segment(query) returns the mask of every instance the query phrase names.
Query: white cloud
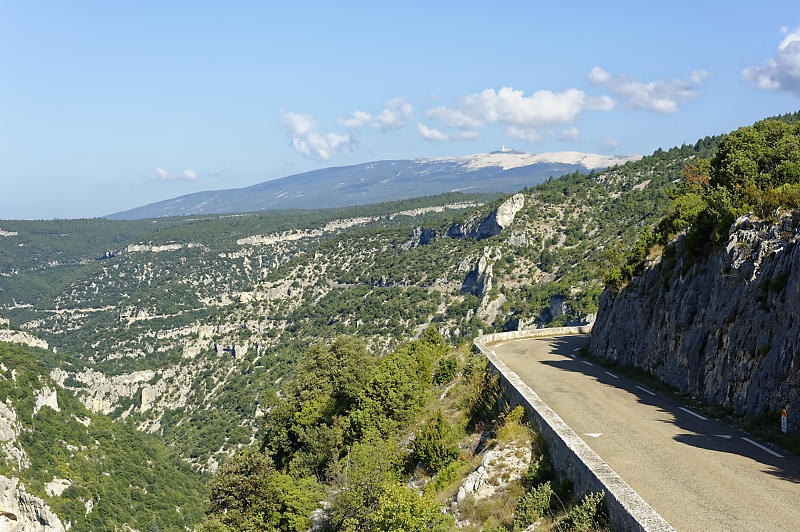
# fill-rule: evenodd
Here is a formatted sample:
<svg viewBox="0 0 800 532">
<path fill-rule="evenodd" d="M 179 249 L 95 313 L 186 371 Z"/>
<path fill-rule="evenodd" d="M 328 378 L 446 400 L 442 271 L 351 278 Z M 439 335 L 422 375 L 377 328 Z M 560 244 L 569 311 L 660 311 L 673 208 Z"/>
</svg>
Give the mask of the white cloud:
<svg viewBox="0 0 800 532">
<path fill-rule="evenodd" d="M 478 131 L 472 130 L 463 130 L 457 132 L 450 136 L 454 139 L 464 140 L 468 140 L 477 139 L 479 135 Z"/>
<path fill-rule="evenodd" d="M 741 72 L 741 80 L 750 83 L 761 89 L 768 90 L 793 92 L 800 97 L 800 28 L 789 34 L 788 28 L 782 28 L 782 32 L 786 35 L 779 45 L 776 55 L 768 59 L 760 65 L 746 68 Z"/>
<path fill-rule="evenodd" d="M 394 98 L 387 101 L 377 115 L 374 116 L 361 110 L 356 110 L 349 118 L 342 117 L 338 119 L 339 123 L 349 129 L 356 129 L 368 126 L 382 131 L 386 131 L 402 127 L 413 114 L 413 106 L 403 98 Z"/>
<path fill-rule="evenodd" d="M 473 130 L 461 130 L 451 134 L 446 133 L 418 122 L 417 126 L 420 133 L 425 139 L 433 141 L 464 140 L 472 140 L 478 138 L 479 136 L 478 132 Z"/>
<path fill-rule="evenodd" d="M 539 130 L 526 128 L 522 128 L 515 126 L 508 126 L 505 131 L 506 136 L 530 142 L 537 142 L 541 140 L 542 136 L 541 132 Z"/>
<path fill-rule="evenodd" d="M 295 151 L 307 158 L 317 158 L 323 160 L 328 160 L 338 151 L 350 147 L 351 139 L 348 134 L 318 133 L 316 122 L 312 116 L 286 112 L 283 115 L 283 123 Z"/>
<path fill-rule="evenodd" d="M 608 87 L 612 93 L 626 100 L 635 107 L 662 113 L 676 113 L 679 105 L 698 96 L 697 90 L 703 79 L 709 75 L 705 70 L 696 70 L 691 73 L 688 79 L 663 79 L 645 83 L 636 81 L 624 75 L 612 74 L 595 65 L 588 74 L 588 78 L 591 83 Z"/>
<path fill-rule="evenodd" d="M 402 98 L 395 98 L 387 101 L 384 108 L 375 118 L 373 126 L 383 131 L 394 129 L 401 127 L 413 115 L 413 109 L 412 105 Z"/>
<path fill-rule="evenodd" d="M 608 111 L 614 107 L 615 101 L 607 95 L 599 96 L 587 95 L 584 91 L 572 88 L 559 92 L 542 90 L 526 95 L 523 91 L 509 87 L 503 87 L 498 90 L 489 89 L 459 98 L 452 107 L 440 106 L 434 107 L 426 111 L 426 115 L 451 127 L 462 129 L 470 129 L 469 138 L 477 136 L 475 129 L 486 123 L 494 123 L 505 127 L 505 132 L 507 136 L 533 142 L 540 140 L 543 136 L 542 129 L 573 123 L 583 110 Z M 457 134 L 450 137 L 457 138 Z"/>
<path fill-rule="evenodd" d="M 578 128 L 573 126 L 562 131 L 559 136 L 559 140 L 566 142 L 573 142 L 579 140 L 580 134 Z"/>
<path fill-rule="evenodd" d="M 197 175 L 195 171 L 191 169 L 187 169 L 175 174 L 168 171 L 160 167 L 156 167 L 155 170 L 158 179 L 165 181 L 188 180 L 197 180 Z"/>
<path fill-rule="evenodd" d="M 526 97 L 523 91 L 504 86 L 498 91 L 487 89 L 477 94 L 468 95 L 459 102 L 460 109 L 468 115 L 480 120 L 512 126 L 532 128 L 568 123 L 575 120 L 585 104 L 585 93 L 577 89 L 568 89 L 559 93 L 543 90 L 534 93 Z"/>
<path fill-rule="evenodd" d="M 606 83 L 611 79 L 611 75 L 603 69 L 595 65 L 588 74 L 588 78 L 591 83 L 600 84 Z"/>
<path fill-rule="evenodd" d="M 356 110 L 350 118 L 339 118 L 339 123 L 349 129 L 355 129 L 363 127 L 369 124 L 372 120 L 371 115 L 365 112 L 358 110 Z"/>
<path fill-rule="evenodd" d="M 601 138 L 599 142 L 602 148 L 612 151 L 616 150 L 620 146 L 620 142 L 616 139 L 607 135 L 606 137 Z"/>
<path fill-rule="evenodd" d="M 614 99 L 607 95 L 604 95 L 599 97 L 593 96 L 586 96 L 585 103 L 585 107 L 587 110 L 598 111 L 611 111 L 615 107 L 616 103 Z"/>
<path fill-rule="evenodd" d="M 285 128 L 290 136 L 303 136 L 317 127 L 316 121 L 314 119 L 311 115 L 304 115 L 291 112 L 283 113 L 283 119 Z"/>
<path fill-rule="evenodd" d="M 457 128 L 477 128 L 483 124 L 481 120 L 468 115 L 457 109 L 448 108 L 443 106 L 438 106 L 428 110 L 424 113 L 429 117 L 434 119 L 439 120 L 449 126 Z"/>
<path fill-rule="evenodd" d="M 429 127 L 422 123 L 418 123 L 417 126 L 420 133 L 425 139 L 433 141 L 446 141 L 450 139 L 449 135 L 446 134 L 437 129 Z"/>
</svg>

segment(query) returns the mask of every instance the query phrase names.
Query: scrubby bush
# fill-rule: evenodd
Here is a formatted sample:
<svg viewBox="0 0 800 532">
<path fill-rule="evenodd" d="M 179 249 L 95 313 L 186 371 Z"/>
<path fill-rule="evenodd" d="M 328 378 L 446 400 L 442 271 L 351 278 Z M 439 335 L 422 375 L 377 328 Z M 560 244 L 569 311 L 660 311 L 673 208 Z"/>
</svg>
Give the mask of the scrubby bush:
<svg viewBox="0 0 800 532">
<path fill-rule="evenodd" d="M 457 444 L 454 440 L 452 428 L 444 418 L 441 411 L 440 410 L 416 431 L 413 443 L 412 456 L 424 467 L 431 472 L 437 472 L 459 457 L 460 452 Z"/>
<path fill-rule="evenodd" d="M 458 358 L 453 354 L 440 358 L 434 378 L 435 384 L 440 385 L 450 382 L 456 375 L 458 371 Z"/>
<path fill-rule="evenodd" d="M 297 479 L 275 470 L 270 457 L 251 447 L 231 458 L 219 471 L 209 484 L 210 494 L 208 511 L 210 518 L 207 528 L 213 529 L 218 522 L 234 530 L 264 531 L 269 530 L 303 531 L 308 529 L 310 512 L 317 507 L 322 491 L 314 478 Z"/>
<path fill-rule="evenodd" d="M 367 517 L 367 527 L 361 530 L 392 532 L 396 531 L 413 532 L 446 532 L 455 529 L 453 516 L 441 512 L 440 508 L 433 498 L 421 495 L 398 484 L 393 484 L 385 487 L 375 510 Z"/>
<path fill-rule="evenodd" d="M 558 522 L 559 529 L 565 532 L 588 532 L 601 525 L 606 521 L 604 505 L 604 492 L 590 494 L 586 497 L 578 504 L 572 507 Z"/>
<path fill-rule="evenodd" d="M 551 504 L 551 500 L 554 493 L 549 482 L 545 482 L 528 492 L 519 499 L 514 514 L 513 529 L 523 529 L 542 517 L 549 511 Z"/>
<path fill-rule="evenodd" d="M 555 473 L 551 462 L 547 454 L 541 454 L 530 461 L 530 464 L 522 479 L 523 484 L 526 488 L 531 489 L 539 485 L 554 479 Z"/>
</svg>

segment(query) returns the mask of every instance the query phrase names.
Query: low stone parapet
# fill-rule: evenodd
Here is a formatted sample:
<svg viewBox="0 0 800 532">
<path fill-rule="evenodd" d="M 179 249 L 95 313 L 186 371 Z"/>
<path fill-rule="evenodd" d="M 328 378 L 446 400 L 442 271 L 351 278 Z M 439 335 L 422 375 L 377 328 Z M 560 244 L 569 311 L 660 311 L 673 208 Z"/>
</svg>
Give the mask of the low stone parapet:
<svg viewBox="0 0 800 532">
<path fill-rule="evenodd" d="M 578 326 L 505 332 L 485 335 L 474 339 L 474 346 L 485 355 L 493 371 L 499 375 L 501 385 L 507 398 L 512 405 L 525 407 L 532 422 L 546 441 L 554 467 L 573 481 L 577 496 L 583 496 L 595 492 L 605 492 L 605 502 L 612 528 L 621 531 L 675 532 L 673 528 L 586 444 L 518 375 L 505 365 L 486 344 L 517 339 L 567 335 L 572 334 L 589 334 L 592 326 Z"/>
</svg>

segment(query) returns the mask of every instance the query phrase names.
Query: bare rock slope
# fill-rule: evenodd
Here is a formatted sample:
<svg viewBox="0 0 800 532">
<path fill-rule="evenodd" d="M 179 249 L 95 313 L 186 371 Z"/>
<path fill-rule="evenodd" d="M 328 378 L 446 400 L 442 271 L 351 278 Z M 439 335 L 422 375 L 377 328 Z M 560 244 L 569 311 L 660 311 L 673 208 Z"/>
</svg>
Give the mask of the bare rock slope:
<svg viewBox="0 0 800 532">
<path fill-rule="evenodd" d="M 681 236 L 667 248 L 664 255 L 621 291 L 606 290 L 601 297 L 598 315 L 592 332 L 591 349 L 594 354 L 642 368 L 674 386 L 744 413 L 758 414 L 767 409 L 775 412 L 788 406 L 790 431 L 800 431 L 800 410 L 791 406 L 800 404 L 800 235 L 800 211 L 782 215 L 776 224 L 743 217 L 736 221 L 725 247 L 695 261 L 683 251 L 685 240 Z"/>
</svg>

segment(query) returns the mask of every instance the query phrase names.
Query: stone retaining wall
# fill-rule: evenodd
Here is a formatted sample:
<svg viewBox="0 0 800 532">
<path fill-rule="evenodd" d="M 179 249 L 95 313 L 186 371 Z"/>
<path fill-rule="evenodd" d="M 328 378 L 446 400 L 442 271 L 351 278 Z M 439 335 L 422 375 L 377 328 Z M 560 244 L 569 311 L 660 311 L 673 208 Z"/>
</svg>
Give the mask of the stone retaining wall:
<svg viewBox="0 0 800 532">
<path fill-rule="evenodd" d="M 517 339 L 574 334 L 589 334 L 592 326 L 580 326 L 495 333 L 476 338 L 473 345 L 487 357 L 491 367 L 499 376 L 504 393 L 511 404 L 524 406 L 547 443 L 554 467 L 573 481 L 577 495 L 583 496 L 593 492 L 605 491 L 605 501 L 612 528 L 621 531 L 641 531 L 674 532 L 673 528 L 657 513 L 615 472 L 550 408 L 537 395 L 516 373 L 511 370 L 487 347 L 487 343 Z"/>
</svg>

